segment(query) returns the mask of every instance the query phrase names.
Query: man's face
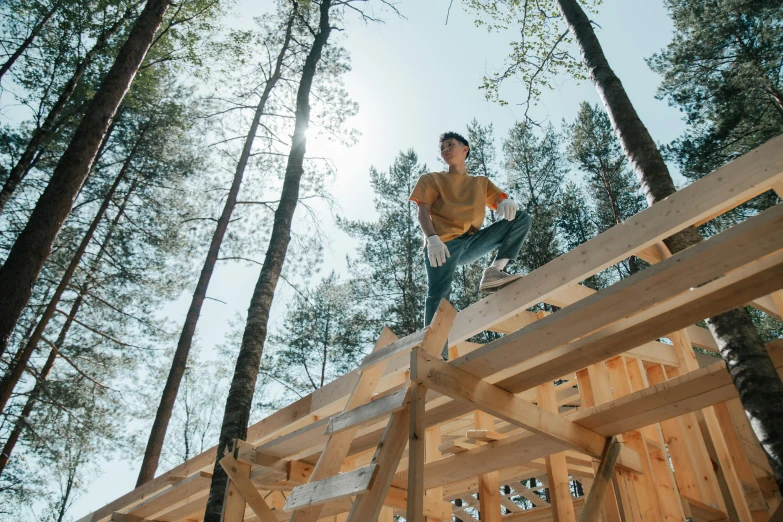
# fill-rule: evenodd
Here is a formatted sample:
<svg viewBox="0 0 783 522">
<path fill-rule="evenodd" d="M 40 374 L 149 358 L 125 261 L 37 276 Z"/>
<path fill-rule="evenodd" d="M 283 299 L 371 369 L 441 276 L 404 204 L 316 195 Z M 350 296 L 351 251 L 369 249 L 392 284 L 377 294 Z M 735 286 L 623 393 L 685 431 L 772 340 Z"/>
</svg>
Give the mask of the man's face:
<svg viewBox="0 0 783 522">
<path fill-rule="evenodd" d="M 466 159 L 469 148 L 465 145 L 462 144 L 454 138 L 450 138 L 440 143 L 440 148 L 441 156 L 446 163 L 450 166 L 463 165 Z"/>
</svg>

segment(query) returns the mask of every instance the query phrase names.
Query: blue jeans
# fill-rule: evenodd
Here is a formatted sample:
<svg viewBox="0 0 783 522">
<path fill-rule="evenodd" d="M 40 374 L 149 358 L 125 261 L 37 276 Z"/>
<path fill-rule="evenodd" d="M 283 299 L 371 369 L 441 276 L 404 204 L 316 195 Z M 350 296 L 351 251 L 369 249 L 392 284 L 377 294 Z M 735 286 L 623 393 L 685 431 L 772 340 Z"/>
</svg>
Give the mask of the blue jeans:
<svg viewBox="0 0 783 522">
<path fill-rule="evenodd" d="M 428 282 L 428 289 L 425 304 L 425 327 L 430 324 L 442 298 L 449 298 L 455 270 L 458 266 L 472 263 L 493 250 L 499 247 L 495 259 L 508 259 L 514 262 L 520 251 L 523 243 L 531 227 L 531 218 L 524 210 L 519 209 L 514 220 L 501 220 L 471 235 L 465 234 L 445 243 L 450 253 L 445 264 L 439 267 L 431 267 L 425 251 L 424 258 Z"/>
</svg>

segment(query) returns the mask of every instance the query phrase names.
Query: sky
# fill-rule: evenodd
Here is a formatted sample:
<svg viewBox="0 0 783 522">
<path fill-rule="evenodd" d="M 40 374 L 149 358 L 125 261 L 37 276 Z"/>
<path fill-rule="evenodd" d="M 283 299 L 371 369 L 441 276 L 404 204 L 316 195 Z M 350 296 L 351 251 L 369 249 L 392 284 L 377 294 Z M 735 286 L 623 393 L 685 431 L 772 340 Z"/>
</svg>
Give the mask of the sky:
<svg viewBox="0 0 783 522">
<path fill-rule="evenodd" d="M 518 105 L 526 96 L 522 84 L 510 82 L 502 93 L 510 105 L 502 106 L 486 101 L 478 88 L 485 73 L 502 67 L 514 34 L 491 34 L 474 26 L 472 16 L 455 0 L 446 26 L 447 0 L 400 0 L 397 5 L 405 20 L 387 11 L 385 24 L 365 24 L 351 17 L 339 37 L 352 56 L 352 71 L 345 76 L 345 88 L 361 109 L 349 123 L 362 133 L 357 144 L 347 148 L 317 137 L 308 141 L 308 155 L 331 157 L 338 172 L 329 189 L 338 203 L 336 214 L 351 219 L 373 220 L 376 216 L 369 179 L 370 166 L 386 171 L 399 151 L 413 148 L 432 170 L 439 170 L 438 135 L 449 130 L 465 133 L 467 123 L 475 118 L 484 125 L 493 123 L 498 150 L 511 125 L 523 118 L 524 108 Z M 660 0 L 604 0 L 596 18 L 598 35 L 607 58 L 624 85 L 641 118 L 658 144 L 669 142 L 685 130 L 679 112 L 654 96 L 661 78 L 650 70 L 644 60 L 662 49 L 671 38 L 672 25 Z M 217 266 L 208 295 L 225 303 L 209 300 L 204 304 L 197 336 L 205 354 L 224 341 L 231 320 L 246 310 L 260 269 L 228 263 Z M 93 483 L 75 502 L 70 513 L 76 520 L 134 488 L 141 457 L 102 463 Z M 592 84 L 561 78 L 555 90 L 544 93 L 532 114 L 538 120 L 546 118 L 558 127 L 561 120 L 573 121 L 580 102 L 601 103 Z M 323 219 L 328 238 L 321 275 L 333 270 L 346 277 L 345 256 L 356 256 L 357 243 L 335 227 L 332 219 Z M 260 14 L 259 0 L 240 0 L 229 23 L 234 27 L 246 28 L 252 17 Z M 271 328 L 279 327 L 291 292 L 282 286 L 272 309 Z M 176 324 L 181 325 L 191 296 L 186 293 L 163 311 Z"/>
</svg>

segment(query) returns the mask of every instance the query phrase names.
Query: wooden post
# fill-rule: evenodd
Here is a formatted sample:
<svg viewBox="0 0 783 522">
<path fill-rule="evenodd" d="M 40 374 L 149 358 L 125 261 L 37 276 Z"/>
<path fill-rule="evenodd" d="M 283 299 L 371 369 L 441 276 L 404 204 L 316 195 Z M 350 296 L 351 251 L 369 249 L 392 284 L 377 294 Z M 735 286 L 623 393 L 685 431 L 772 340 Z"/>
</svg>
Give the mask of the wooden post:
<svg viewBox="0 0 783 522">
<path fill-rule="evenodd" d="M 423 506 L 424 502 L 424 475 L 425 453 L 424 424 L 426 387 L 415 382 L 411 382 L 411 391 L 410 413 L 408 445 L 409 451 L 408 456 L 409 460 L 408 469 L 408 500 L 405 518 L 407 522 L 424 522 Z M 415 356 L 415 352 L 412 356 L 412 361 Z"/>
<path fill-rule="evenodd" d="M 577 372 L 577 382 L 583 407 L 590 408 L 611 400 L 611 393 L 604 363 L 597 363 Z M 617 496 L 612 482 L 605 493 L 600 516 L 600 520 L 607 522 L 623 522 Z M 594 461 L 593 468 L 597 476 L 599 464 Z"/>
<path fill-rule="evenodd" d="M 575 522 L 576 519 L 571 492 L 565 453 L 561 452 L 545 457 L 549 485 L 550 497 L 552 507 L 553 521 L 558 522 Z M 542 409 L 557 413 L 558 409 L 553 382 L 548 382 L 536 388 L 538 405 Z"/>
<path fill-rule="evenodd" d="M 245 499 L 239 490 L 235 482 L 230 479 L 226 489 L 225 498 L 223 504 L 223 510 L 221 522 L 243 522 L 245 513 L 246 503 Z M 239 461 L 235 461 L 236 472 L 236 476 L 246 478 L 249 480 L 251 468 L 249 464 Z"/>
<path fill-rule="evenodd" d="M 478 478 L 479 504 L 480 517 L 482 522 L 500 522 L 502 515 L 500 500 L 500 494 L 499 473 L 496 471 L 489 473 L 481 474 Z M 484 412 L 478 410 L 474 412 L 474 424 L 476 429 L 493 431 L 495 422 L 494 417 Z M 483 442 L 476 442 L 479 445 L 486 444 Z"/>
<path fill-rule="evenodd" d="M 752 522 L 753 518 L 746 500 L 743 487 L 738 477 L 713 406 L 702 410 L 696 414 L 708 452 L 717 465 L 716 474 L 725 501 L 728 514 L 732 519 L 732 511 L 736 512 L 736 519 L 740 522 Z M 675 347 L 682 371 L 695 371 L 699 368 L 688 333 L 683 330 L 669 335 Z"/>
<path fill-rule="evenodd" d="M 643 521 L 663 522 L 661 503 L 655 483 L 647 447 L 640 431 L 633 431 L 624 434 L 624 443 L 639 454 L 642 463 L 643 473 L 632 477 L 637 495 L 636 501 L 639 506 L 639 511 Z M 618 356 L 607 361 L 606 365 L 612 387 L 614 398 L 618 399 L 631 393 L 631 386 L 623 356 Z"/>
<path fill-rule="evenodd" d="M 441 458 L 441 454 L 438 448 L 441 442 L 441 432 L 440 425 L 437 425 L 425 430 L 425 463 L 440 459 Z M 426 490 L 425 495 L 438 500 L 442 500 L 442 487 Z M 443 522 L 438 519 L 427 517 L 427 522 Z"/>
<path fill-rule="evenodd" d="M 684 520 L 685 516 L 677 487 L 677 483 L 671 469 L 660 425 L 656 424 L 640 429 L 643 440 L 642 443 L 648 455 L 652 480 L 657 490 L 663 519 L 667 522 Z M 631 386 L 631 390 L 635 392 L 650 386 L 641 360 L 625 358 L 625 364 Z M 653 441 L 652 445 L 647 441 Z"/>
<path fill-rule="evenodd" d="M 611 437 L 607 442 L 605 449 L 589 494 L 580 517 L 580 522 L 592 522 L 598 520 L 603 506 L 603 500 L 606 493 L 610 488 L 615 466 L 620 453 L 621 446 L 616 437 Z"/>
</svg>

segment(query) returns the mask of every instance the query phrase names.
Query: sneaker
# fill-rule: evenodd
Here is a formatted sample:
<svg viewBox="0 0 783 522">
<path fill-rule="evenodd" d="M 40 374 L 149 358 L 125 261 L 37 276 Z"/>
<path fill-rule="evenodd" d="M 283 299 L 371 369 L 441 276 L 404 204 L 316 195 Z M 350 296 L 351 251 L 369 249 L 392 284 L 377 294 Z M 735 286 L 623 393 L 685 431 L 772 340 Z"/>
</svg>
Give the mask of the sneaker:
<svg viewBox="0 0 783 522">
<path fill-rule="evenodd" d="M 482 293 L 487 294 L 491 293 L 523 277 L 523 274 L 509 274 L 497 268 L 490 266 L 484 270 L 482 279 L 480 283 L 479 291 Z"/>
</svg>

